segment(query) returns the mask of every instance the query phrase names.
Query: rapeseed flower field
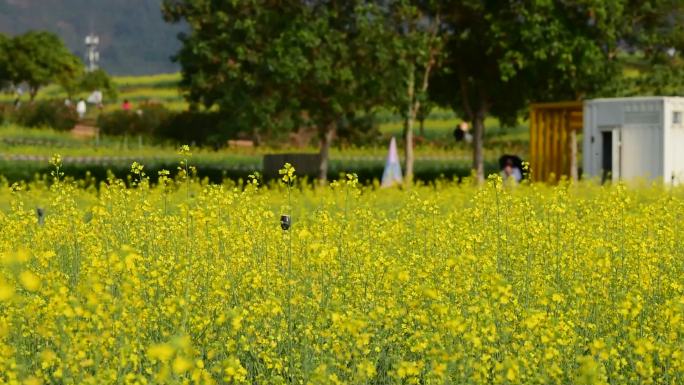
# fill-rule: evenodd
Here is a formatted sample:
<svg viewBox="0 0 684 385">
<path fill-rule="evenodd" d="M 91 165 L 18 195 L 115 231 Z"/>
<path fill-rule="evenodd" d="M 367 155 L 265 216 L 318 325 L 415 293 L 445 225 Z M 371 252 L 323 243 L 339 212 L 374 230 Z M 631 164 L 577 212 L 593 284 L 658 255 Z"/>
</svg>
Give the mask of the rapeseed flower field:
<svg viewBox="0 0 684 385">
<path fill-rule="evenodd" d="M 286 166 L 279 185 L 262 188 L 256 178 L 238 184 L 213 185 L 194 179 L 189 149 L 183 149 L 179 176 L 162 173 L 159 185 L 150 186 L 143 164 L 133 164 L 128 182 L 112 178 L 103 184 L 64 180 L 56 156 L 50 184 L 42 181 L 6 186 L 0 193 L 0 375 L 0 384 L 618 384 L 684 384 L 684 189 L 675 187 L 578 184 L 505 186 L 494 177 L 483 188 L 443 181 L 406 190 L 359 186 L 353 174 L 327 187 L 313 188 L 298 184 L 295 170 Z M 280 215 L 290 215 L 291 227 L 283 231 Z"/>
</svg>

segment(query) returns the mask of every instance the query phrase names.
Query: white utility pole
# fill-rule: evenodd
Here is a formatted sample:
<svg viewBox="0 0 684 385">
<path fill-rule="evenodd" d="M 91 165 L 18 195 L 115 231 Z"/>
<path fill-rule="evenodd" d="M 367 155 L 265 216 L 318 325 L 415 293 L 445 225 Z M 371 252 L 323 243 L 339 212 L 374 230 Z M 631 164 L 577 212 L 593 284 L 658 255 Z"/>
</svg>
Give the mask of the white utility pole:
<svg viewBox="0 0 684 385">
<path fill-rule="evenodd" d="M 99 56 L 98 45 L 99 47 L 99 37 L 92 33 L 85 37 L 85 44 L 87 48 L 86 54 L 87 68 L 87 72 L 92 72 L 98 68 Z"/>
</svg>

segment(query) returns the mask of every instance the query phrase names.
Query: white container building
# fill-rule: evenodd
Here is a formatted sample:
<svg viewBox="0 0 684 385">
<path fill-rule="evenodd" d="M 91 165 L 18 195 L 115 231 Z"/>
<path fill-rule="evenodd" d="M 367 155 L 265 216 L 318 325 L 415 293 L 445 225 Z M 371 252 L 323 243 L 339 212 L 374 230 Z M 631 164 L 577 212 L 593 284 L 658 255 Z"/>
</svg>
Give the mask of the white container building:
<svg viewBox="0 0 684 385">
<path fill-rule="evenodd" d="M 630 180 L 635 179 L 658 180 L 667 183 L 684 183 L 684 97 L 633 97 L 587 100 L 584 104 L 583 161 L 583 172 L 585 177 L 598 177 L 604 180 Z"/>
</svg>

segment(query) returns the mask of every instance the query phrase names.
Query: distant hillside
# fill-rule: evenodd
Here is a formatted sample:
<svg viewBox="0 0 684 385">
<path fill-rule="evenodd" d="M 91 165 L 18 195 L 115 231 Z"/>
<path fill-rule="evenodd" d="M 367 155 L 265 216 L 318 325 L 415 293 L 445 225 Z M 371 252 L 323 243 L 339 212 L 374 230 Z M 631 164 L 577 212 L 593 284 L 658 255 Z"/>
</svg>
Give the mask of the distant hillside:
<svg viewBox="0 0 684 385">
<path fill-rule="evenodd" d="M 169 59 L 176 53 L 180 46 L 177 36 L 182 27 L 165 23 L 162 18 L 160 8 L 161 0 L 0 0 L 0 32 L 12 35 L 19 34 L 31 29 L 52 31 L 58 34 L 66 43 L 74 53 L 84 58 L 84 37 L 91 31 L 99 35 L 101 40 L 100 51 L 101 59 L 100 64 L 108 72 L 119 75 L 139 75 L 178 71 L 179 67 Z"/>
</svg>

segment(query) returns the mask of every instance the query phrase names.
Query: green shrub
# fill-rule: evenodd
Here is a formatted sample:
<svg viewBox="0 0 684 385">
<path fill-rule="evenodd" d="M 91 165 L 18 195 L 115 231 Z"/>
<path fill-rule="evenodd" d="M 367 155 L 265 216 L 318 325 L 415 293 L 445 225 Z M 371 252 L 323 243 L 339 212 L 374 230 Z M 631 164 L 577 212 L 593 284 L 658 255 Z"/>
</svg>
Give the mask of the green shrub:
<svg viewBox="0 0 684 385">
<path fill-rule="evenodd" d="M 237 137 L 240 132 L 240 128 L 232 125 L 223 116 L 216 112 L 206 112 L 184 111 L 170 116 L 159 128 L 157 132 L 157 136 L 180 143 L 194 143 L 198 145 L 209 145 L 217 147 L 222 145 L 229 139 Z"/>
<path fill-rule="evenodd" d="M 138 117 L 137 124 L 133 126 L 134 134 L 153 135 L 163 123 L 166 120 L 171 116 L 171 112 L 161 104 L 157 103 L 147 103 L 141 105 L 136 111 L 136 116 Z"/>
<path fill-rule="evenodd" d="M 58 130 L 65 131 L 70 130 L 75 126 L 78 121 L 78 115 L 73 107 L 66 106 L 63 102 L 55 100 L 45 100 L 22 104 L 14 113 L 11 119 L 18 124 L 28 127 L 49 127 Z"/>
<path fill-rule="evenodd" d="M 376 122 L 375 117 L 371 114 L 355 115 L 351 114 L 346 116 L 338 122 L 337 135 L 340 145 L 366 145 L 379 143 L 382 138 L 382 135 Z"/>
<path fill-rule="evenodd" d="M 103 134 L 110 135 L 136 135 L 151 136 L 155 134 L 164 121 L 165 121 L 172 115 L 163 105 L 154 103 L 148 103 L 140 106 L 137 110 L 131 111 L 120 110 L 112 112 L 100 114 L 97 121 L 98 126 Z"/>
<path fill-rule="evenodd" d="M 251 160 L 241 162 L 228 159 L 220 162 L 202 160 L 194 157 L 191 164 L 196 167 L 198 176 L 218 184 L 225 179 L 245 180 L 255 171 L 263 172 L 261 160 L 258 156 Z M 65 162 L 61 169 L 67 177 L 72 177 L 76 179 L 93 178 L 98 181 L 107 180 L 108 170 L 121 179 L 131 174 L 131 160 L 122 159 L 105 162 L 99 161 Z M 430 182 L 443 178 L 460 180 L 471 175 L 470 161 L 443 162 L 433 161 L 420 161 L 415 164 L 414 177 L 415 181 Z M 328 179 L 333 180 L 345 177 L 346 173 L 356 173 L 361 183 L 371 183 L 376 179 L 381 179 L 385 163 L 381 160 L 360 161 L 332 159 L 329 166 Z M 0 158 L 0 185 L 2 185 L 1 178 L 5 177 L 9 182 L 29 181 L 37 175 L 49 175 L 53 167 L 45 162 L 18 160 L 6 160 Z M 154 160 L 137 158 L 145 167 L 145 171 L 150 177 L 153 183 L 157 181 L 158 171 L 165 169 L 174 172 L 177 166 L 177 159 L 164 159 Z M 494 162 L 485 162 L 485 174 L 498 173 L 498 164 Z M 308 175 L 309 180 L 314 180 L 315 175 Z"/>
<path fill-rule="evenodd" d="M 132 111 L 118 110 L 112 112 L 102 113 L 98 116 L 97 123 L 101 133 L 108 135 L 123 135 L 128 134 L 133 130 L 134 122 L 136 119 L 136 114 Z"/>
<path fill-rule="evenodd" d="M 0 104 L 0 125 L 7 124 L 5 123 L 9 123 L 12 121 L 12 117 L 13 107 L 9 104 Z"/>
<path fill-rule="evenodd" d="M 179 143 L 192 143 L 196 145 L 205 145 L 220 147 L 229 139 L 239 137 L 240 133 L 247 132 L 245 128 L 232 124 L 232 120 L 216 112 L 201 112 L 193 111 L 173 112 L 168 110 L 160 104 L 145 104 L 135 111 L 127 111 L 121 110 L 100 114 L 97 123 L 103 133 L 107 135 L 138 135 L 153 136 Z"/>
</svg>

